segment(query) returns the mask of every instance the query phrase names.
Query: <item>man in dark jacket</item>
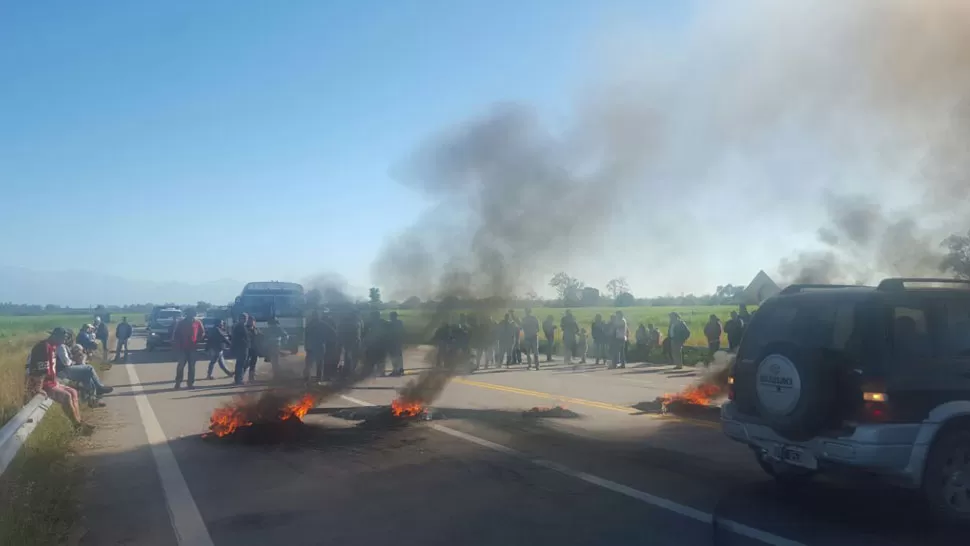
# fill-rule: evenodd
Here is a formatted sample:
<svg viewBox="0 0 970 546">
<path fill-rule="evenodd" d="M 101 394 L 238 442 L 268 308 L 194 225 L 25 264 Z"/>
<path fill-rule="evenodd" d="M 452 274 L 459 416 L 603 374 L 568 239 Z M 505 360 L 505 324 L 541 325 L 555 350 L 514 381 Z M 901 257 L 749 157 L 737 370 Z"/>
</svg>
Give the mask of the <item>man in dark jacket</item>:
<svg viewBox="0 0 970 546">
<path fill-rule="evenodd" d="M 546 362 L 551 362 L 552 358 L 554 343 L 555 331 L 557 327 L 554 322 L 554 317 L 549 314 L 543 323 L 543 329 L 544 335 L 547 341 L 546 353 Z"/>
<path fill-rule="evenodd" d="M 579 329 L 578 325 L 571 311 L 567 309 L 561 321 L 560 327 L 562 331 L 563 337 L 564 360 L 567 365 L 571 364 L 571 360 L 576 350 L 576 339 Z"/>
<path fill-rule="evenodd" d="M 730 316 L 731 318 L 724 324 L 724 331 L 728 338 L 729 350 L 731 353 L 735 352 L 740 343 L 744 327 L 744 326 L 737 312 L 735 311 L 731 311 Z"/>
<path fill-rule="evenodd" d="M 315 367 L 316 371 L 316 382 L 323 381 L 324 359 L 326 348 L 326 343 L 323 330 L 324 326 L 323 322 L 318 311 L 314 310 L 307 322 L 304 332 L 304 344 L 306 353 L 303 377 L 307 383 L 310 379 L 311 369 Z"/>
<path fill-rule="evenodd" d="M 336 379 L 342 350 L 337 331 L 337 326 L 329 311 L 325 309 L 324 313 L 321 318 L 321 331 L 323 336 L 325 349 L 324 352 L 324 362 L 323 381 L 329 381 Z"/>
<path fill-rule="evenodd" d="M 100 342 L 103 354 L 103 360 L 107 362 L 109 353 L 109 330 L 106 323 L 102 321 L 101 317 L 96 317 L 95 324 L 95 337 Z"/>
<path fill-rule="evenodd" d="M 525 316 L 522 321 L 523 341 L 527 362 L 527 369 L 531 368 L 533 364 L 533 357 L 535 360 L 534 364 L 537 371 L 539 368 L 538 337 L 541 326 L 537 318 L 532 313 L 532 308 L 525 308 Z"/>
<path fill-rule="evenodd" d="M 609 338 L 606 325 L 604 322 L 601 314 L 596 314 L 594 320 L 591 325 L 591 335 L 594 345 L 594 352 L 596 359 L 595 364 L 599 365 L 601 358 L 605 364 L 608 360 L 607 346 Z"/>
<path fill-rule="evenodd" d="M 234 372 L 234 383 L 242 386 L 244 373 L 248 366 L 249 353 L 253 342 L 250 331 L 247 327 L 247 323 L 249 318 L 248 314 L 242 313 L 234 325 L 231 336 L 231 346 L 233 355 L 236 360 Z"/>
<path fill-rule="evenodd" d="M 123 361 L 127 361 L 129 356 L 128 345 L 130 338 L 132 335 L 132 329 L 131 325 L 128 321 L 127 317 L 123 317 L 122 322 L 117 325 L 116 330 L 116 348 L 114 361 L 118 362 L 122 357 L 122 348 L 124 351 Z"/>
<path fill-rule="evenodd" d="M 353 374 L 359 361 L 362 332 L 362 325 L 360 320 L 358 310 L 352 309 L 346 312 L 338 328 L 338 333 L 343 352 L 343 361 L 341 370 L 341 374 L 347 377 Z"/>
<path fill-rule="evenodd" d="M 386 338 L 389 323 L 382 318 L 379 310 L 373 310 L 370 315 L 369 319 L 362 329 L 362 342 L 364 349 L 364 356 L 367 373 L 382 377 L 386 374 L 387 349 Z"/>
<path fill-rule="evenodd" d="M 232 377 L 233 373 L 228 370 L 225 364 L 224 350 L 229 346 L 229 336 L 225 329 L 225 321 L 219 320 L 206 334 L 206 349 L 211 358 L 208 366 L 206 380 L 213 380 L 212 372 L 213 373 L 215 364 L 218 363 L 219 367 L 225 373 L 227 377 Z"/>
<path fill-rule="evenodd" d="M 403 323 L 400 319 L 396 311 L 391 311 L 387 334 L 387 347 L 392 366 L 391 376 L 404 376 L 403 348 L 405 337 L 405 331 Z"/>
</svg>

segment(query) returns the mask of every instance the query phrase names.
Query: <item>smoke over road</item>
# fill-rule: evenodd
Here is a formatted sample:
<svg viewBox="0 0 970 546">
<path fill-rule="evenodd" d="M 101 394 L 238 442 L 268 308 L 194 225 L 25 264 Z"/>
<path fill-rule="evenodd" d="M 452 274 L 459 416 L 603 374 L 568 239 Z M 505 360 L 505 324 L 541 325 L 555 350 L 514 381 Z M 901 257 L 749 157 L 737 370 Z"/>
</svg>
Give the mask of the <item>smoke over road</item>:
<svg viewBox="0 0 970 546">
<path fill-rule="evenodd" d="M 578 259 L 593 263 L 604 250 L 603 237 L 621 224 L 652 236 L 636 238 L 638 255 L 658 255 L 675 248 L 692 267 L 659 259 L 648 264 L 646 276 L 673 287 L 717 282 L 717 268 L 705 266 L 702 240 L 736 235 L 758 246 L 758 232 L 816 233 L 814 246 L 794 257 L 777 252 L 785 279 L 863 281 L 883 273 L 928 273 L 936 268 L 940 241 L 965 210 L 966 169 L 970 164 L 966 98 L 970 95 L 970 4 L 959 1 L 749 1 L 701 4 L 682 31 L 651 40 L 656 33 L 637 32 L 634 39 L 615 38 L 577 103 L 571 126 L 559 131 L 547 130 L 535 109 L 525 104 L 499 104 L 429 140 L 400 170 L 400 179 L 433 202 L 431 210 L 408 230 L 389 242 L 373 265 L 373 278 L 391 297 L 463 295 L 506 298 Z"/>
</svg>

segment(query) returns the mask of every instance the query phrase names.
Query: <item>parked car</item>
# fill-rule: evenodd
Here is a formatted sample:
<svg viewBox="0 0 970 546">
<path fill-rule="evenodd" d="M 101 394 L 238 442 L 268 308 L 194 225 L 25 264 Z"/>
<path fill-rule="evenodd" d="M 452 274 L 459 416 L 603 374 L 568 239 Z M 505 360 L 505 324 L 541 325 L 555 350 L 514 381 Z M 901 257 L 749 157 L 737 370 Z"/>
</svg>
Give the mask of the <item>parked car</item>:
<svg viewBox="0 0 970 546">
<path fill-rule="evenodd" d="M 722 428 L 729 437 L 751 447 L 760 466 L 784 486 L 801 485 L 821 473 L 866 477 L 919 491 L 935 515 L 948 522 L 970 523 L 970 281 L 931 279 L 890 278 L 875 286 L 791 285 L 762 304 L 745 332 L 729 380 L 729 400 L 722 408 Z"/>
</svg>

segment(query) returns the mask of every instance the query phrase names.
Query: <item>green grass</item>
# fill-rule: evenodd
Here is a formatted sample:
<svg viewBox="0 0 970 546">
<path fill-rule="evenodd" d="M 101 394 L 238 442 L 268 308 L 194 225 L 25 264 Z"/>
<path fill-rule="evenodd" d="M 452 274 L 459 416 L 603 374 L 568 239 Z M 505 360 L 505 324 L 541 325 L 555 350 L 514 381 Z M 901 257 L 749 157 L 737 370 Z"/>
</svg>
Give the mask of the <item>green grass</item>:
<svg viewBox="0 0 970 546">
<path fill-rule="evenodd" d="M 93 322 L 94 316 L 76 315 L 9 316 L 0 316 L 0 340 L 15 337 L 26 334 L 37 334 L 49 331 L 58 326 L 70 329 L 76 333 L 83 324 Z M 111 315 L 111 331 L 116 323 L 121 321 L 122 317 L 127 316 L 129 321 L 134 324 L 144 324 L 144 315 L 131 313 L 125 314 L 118 313 Z"/>
<path fill-rule="evenodd" d="M 81 469 L 70 457 L 73 442 L 75 435 L 72 425 L 59 406 L 55 404 L 29 437 L 24 447 L 0 479 L 0 544 L 7 546 L 51 546 L 64 543 L 78 516 L 78 497 L 83 478 Z"/>
<path fill-rule="evenodd" d="M 678 312 L 691 329 L 692 335 L 685 345 L 696 347 L 707 347 L 707 342 L 702 331 L 711 314 L 717 315 L 724 322 L 729 319 L 730 311 L 737 310 L 737 306 L 654 307 L 643 306 L 622 308 L 604 307 L 573 308 L 572 311 L 580 325 L 589 331 L 590 325 L 596 314 L 601 314 L 605 320 L 618 310 L 622 311 L 628 323 L 632 337 L 640 323 L 653 324 L 665 335 L 669 320 L 668 316 L 671 311 Z M 425 310 L 398 310 L 400 317 L 404 323 L 409 336 L 418 336 L 427 331 L 433 318 L 433 312 Z M 565 312 L 564 308 L 540 308 L 533 308 L 533 314 L 543 321 L 548 315 L 553 315 L 556 326 Z M 497 321 L 502 319 L 508 309 L 492 312 L 492 318 Z M 524 315 L 524 309 L 516 309 L 516 315 L 520 320 Z M 561 341 L 561 331 L 557 330 L 556 340 Z M 452 314 L 455 320 L 461 311 L 457 311 Z M 722 343 L 726 343 L 726 336 L 722 336 Z M 753 311 L 755 307 L 751 306 L 748 311 Z"/>
</svg>

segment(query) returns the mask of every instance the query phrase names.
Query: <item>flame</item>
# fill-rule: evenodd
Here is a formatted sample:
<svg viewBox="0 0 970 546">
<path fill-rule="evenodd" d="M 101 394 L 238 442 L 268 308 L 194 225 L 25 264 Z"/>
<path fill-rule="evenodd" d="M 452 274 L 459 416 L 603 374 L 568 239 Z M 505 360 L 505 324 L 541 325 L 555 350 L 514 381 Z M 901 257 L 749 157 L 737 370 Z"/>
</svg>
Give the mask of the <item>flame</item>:
<svg viewBox="0 0 970 546">
<path fill-rule="evenodd" d="M 419 402 L 412 402 L 401 399 L 397 399 L 392 402 L 391 406 L 392 414 L 398 417 L 412 417 L 424 412 L 424 406 Z"/>
<path fill-rule="evenodd" d="M 251 399 L 241 399 L 232 404 L 214 410 L 210 420 L 210 432 L 218 437 L 225 437 L 245 427 L 251 426 L 256 422 L 286 421 L 294 418 L 300 420 L 317 404 L 317 398 L 312 394 L 305 394 L 298 401 L 284 405 L 276 411 L 260 409 L 260 401 L 269 400 L 269 396 L 256 402 Z"/>
<path fill-rule="evenodd" d="M 247 416 L 243 408 L 238 406 L 228 406 L 215 409 L 210 419 L 210 431 L 218 437 L 223 437 L 233 433 L 241 427 L 251 426 L 253 423 Z"/>
<path fill-rule="evenodd" d="M 722 386 L 712 383 L 702 383 L 698 385 L 693 385 L 676 394 L 666 394 L 661 398 L 664 407 L 672 402 L 679 402 L 696 405 L 708 405 L 723 392 Z"/>
<path fill-rule="evenodd" d="M 298 402 L 289 405 L 282 409 L 280 413 L 280 420 L 286 420 L 294 417 L 301 420 L 317 403 L 316 397 L 311 394 L 305 394 Z"/>
</svg>

